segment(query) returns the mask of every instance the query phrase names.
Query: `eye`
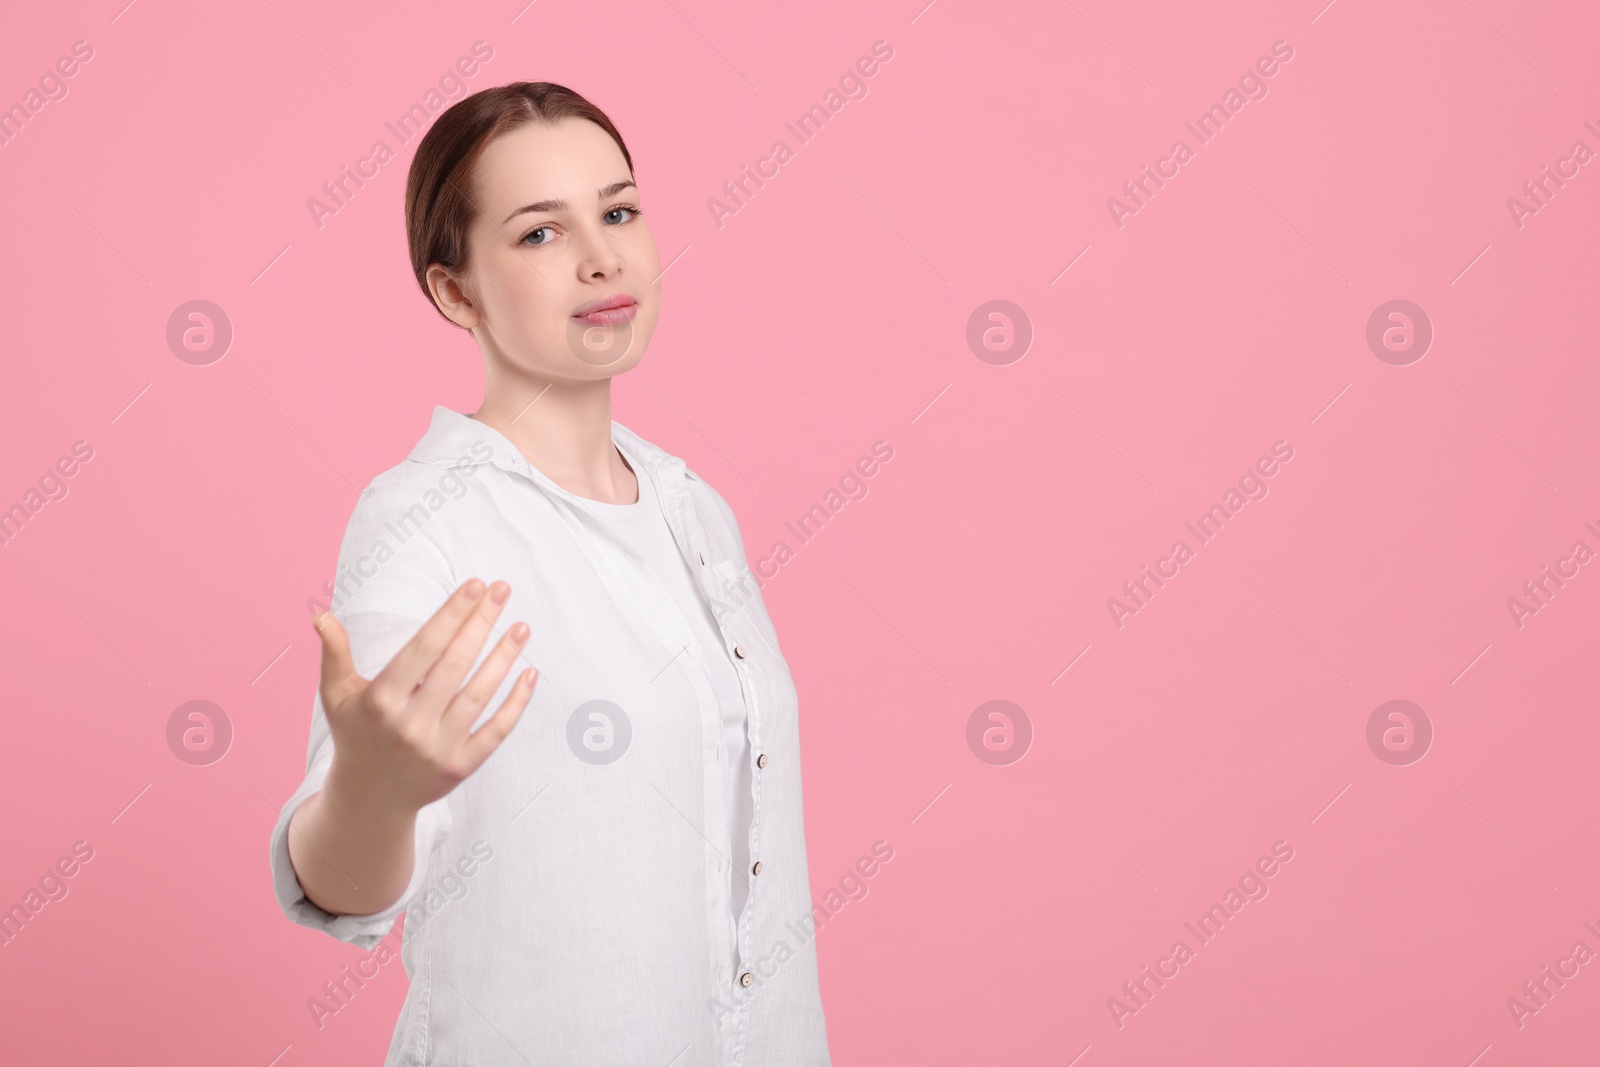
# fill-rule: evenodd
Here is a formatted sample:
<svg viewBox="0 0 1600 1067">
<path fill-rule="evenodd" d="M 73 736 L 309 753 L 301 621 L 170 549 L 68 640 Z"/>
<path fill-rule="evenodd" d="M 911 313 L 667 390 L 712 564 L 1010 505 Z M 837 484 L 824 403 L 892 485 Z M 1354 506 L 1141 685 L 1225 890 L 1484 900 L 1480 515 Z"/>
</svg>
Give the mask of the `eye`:
<svg viewBox="0 0 1600 1067">
<path fill-rule="evenodd" d="M 541 246 L 548 243 L 553 237 L 553 227 L 547 226 L 541 226 L 531 231 L 521 240 L 525 243 L 535 246 Z M 536 240 L 530 241 L 529 239 L 540 233 L 547 231 L 551 231 L 552 237 L 542 240 Z"/>
<path fill-rule="evenodd" d="M 630 205 L 618 205 L 607 211 L 603 217 L 615 225 L 619 225 L 642 215 L 642 210 Z M 628 218 L 613 220 L 613 216 L 620 212 L 628 212 Z"/>
</svg>

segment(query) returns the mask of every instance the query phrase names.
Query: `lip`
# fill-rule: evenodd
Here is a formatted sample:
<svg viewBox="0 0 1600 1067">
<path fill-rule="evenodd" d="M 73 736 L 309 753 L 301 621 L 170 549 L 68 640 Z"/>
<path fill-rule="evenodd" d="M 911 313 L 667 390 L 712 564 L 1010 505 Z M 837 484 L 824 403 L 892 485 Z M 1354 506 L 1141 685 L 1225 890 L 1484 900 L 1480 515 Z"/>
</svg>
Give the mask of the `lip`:
<svg viewBox="0 0 1600 1067">
<path fill-rule="evenodd" d="M 625 294 L 617 294 L 582 306 L 572 317 L 589 324 L 602 326 L 617 325 L 630 321 L 637 314 L 638 304 L 634 298 Z"/>
</svg>

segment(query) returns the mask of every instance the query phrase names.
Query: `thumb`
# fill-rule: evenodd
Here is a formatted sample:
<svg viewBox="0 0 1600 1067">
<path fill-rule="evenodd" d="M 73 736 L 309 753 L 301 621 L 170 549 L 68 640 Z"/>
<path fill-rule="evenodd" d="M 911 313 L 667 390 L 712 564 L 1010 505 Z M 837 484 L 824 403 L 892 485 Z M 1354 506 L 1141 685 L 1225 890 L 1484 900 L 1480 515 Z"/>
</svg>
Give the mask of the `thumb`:
<svg viewBox="0 0 1600 1067">
<path fill-rule="evenodd" d="M 320 687 L 325 708 L 334 707 L 341 703 L 352 682 L 360 680 L 355 671 L 347 633 L 330 610 L 314 614 L 313 625 L 320 637 L 322 650 Z"/>
</svg>

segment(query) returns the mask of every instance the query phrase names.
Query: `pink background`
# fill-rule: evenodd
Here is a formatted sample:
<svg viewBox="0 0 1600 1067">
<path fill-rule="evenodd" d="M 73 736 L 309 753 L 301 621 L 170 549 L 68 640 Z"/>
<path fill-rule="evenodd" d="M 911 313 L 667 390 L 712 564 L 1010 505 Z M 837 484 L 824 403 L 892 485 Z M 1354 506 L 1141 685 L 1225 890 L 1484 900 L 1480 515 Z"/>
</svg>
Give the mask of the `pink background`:
<svg viewBox="0 0 1600 1067">
<path fill-rule="evenodd" d="M 275 809 L 301 778 L 318 651 L 304 605 L 330 573 L 358 487 L 405 456 L 437 403 L 471 411 L 481 395 L 480 356 L 424 302 L 407 267 L 400 200 L 411 152 L 384 129 L 478 40 L 494 49 L 467 89 L 540 78 L 574 86 L 608 111 L 628 139 L 667 271 L 665 311 L 645 363 L 616 385 L 616 418 L 688 461 L 735 505 L 754 565 L 781 538 L 797 553 L 764 587 L 802 698 L 810 872 L 818 900 L 880 839 L 895 855 L 818 936 L 821 981 L 836 1064 L 1554 1064 L 1600 1050 L 1600 963 L 1590 962 L 1520 1028 L 1506 1002 L 1600 926 L 1594 779 L 1598 565 L 1588 564 L 1520 628 L 1506 602 L 1600 523 L 1594 292 L 1600 165 L 1592 162 L 1519 228 L 1506 202 L 1600 123 L 1593 8 L 1578 3 L 1076 4 L 672 3 L 216 4 L 116 1 L 19 7 L 0 38 L 0 104 L 10 104 L 79 39 L 95 54 L 0 152 L 7 233 L 0 507 L 10 508 L 80 439 L 95 454 L 0 552 L 9 735 L 0 760 L 0 905 L 10 907 L 80 839 L 95 856 L 0 954 L 0 1041 L 8 1064 L 376 1064 L 386 1049 L 406 980 L 394 963 L 319 1030 L 305 1002 L 359 950 L 288 923 L 274 904 L 265 854 Z M 1278 840 L 1295 849 L 1269 887 L 1119 1028 L 1106 1002 L 1156 960 Z M 1280 439 L 1295 456 L 1120 629 L 1106 605 Z M 226 356 L 204 367 L 179 361 L 164 340 L 169 315 L 193 298 L 216 302 L 235 329 Z M 195 698 L 217 703 L 234 730 L 224 759 L 194 767 L 167 748 L 167 718 Z M 1395 298 L 1421 306 L 1436 336 L 1421 360 L 1392 366 L 1366 345 L 1368 317 Z M 1420 762 L 1386 764 L 1366 742 L 1368 717 L 1391 698 L 1422 707 L 1435 734 Z M 992 766 L 967 746 L 968 717 L 992 698 L 1016 702 L 1034 730 L 1024 759 Z M 995 298 L 1023 308 L 1035 335 L 1023 358 L 994 366 L 967 346 L 968 318 Z M 814 141 L 799 147 L 785 129 L 880 39 L 895 52 Z M 1184 130 L 1279 40 L 1294 54 L 1209 145 Z M 808 545 L 785 530 L 881 439 L 895 455 Z M 382 137 L 400 154 L 319 230 L 305 202 Z M 719 229 L 706 202 L 783 137 L 796 156 Z M 1119 229 L 1106 204 L 1182 136 L 1197 154 Z"/>
</svg>

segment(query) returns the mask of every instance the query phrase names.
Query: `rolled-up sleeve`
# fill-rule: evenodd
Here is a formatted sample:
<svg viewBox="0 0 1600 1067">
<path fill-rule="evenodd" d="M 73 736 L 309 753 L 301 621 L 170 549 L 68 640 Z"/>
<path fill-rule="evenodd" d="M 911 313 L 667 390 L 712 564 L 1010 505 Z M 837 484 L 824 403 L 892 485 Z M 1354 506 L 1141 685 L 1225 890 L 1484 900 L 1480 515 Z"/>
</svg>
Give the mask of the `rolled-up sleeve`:
<svg viewBox="0 0 1600 1067">
<path fill-rule="evenodd" d="M 386 909 L 366 915 L 333 915 L 310 901 L 299 881 L 288 853 L 291 822 L 301 804 L 322 789 L 334 757 L 334 744 L 319 693 L 313 699 L 305 778 L 281 808 L 270 840 L 270 861 L 276 898 L 283 913 L 294 922 L 371 951 L 392 928 L 396 919 L 419 894 L 427 880 L 433 855 L 450 834 L 452 823 L 447 796 L 420 809 L 415 824 L 413 871 L 403 894 Z M 389 554 L 346 600 L 336 597 L 333 613 L 347 632 L 356 674 L 371 680 L 448 597 L 455 584 L 440 553 L 422 537 L 415 537 L 397 554 Z M 366 573 L 386 519 L 397 509 L 408 505 L 408 495 L 397 487 L 380 490 L 375 486 L 362 493 L 340 551 L 338 573 Z"/>
</svg>

